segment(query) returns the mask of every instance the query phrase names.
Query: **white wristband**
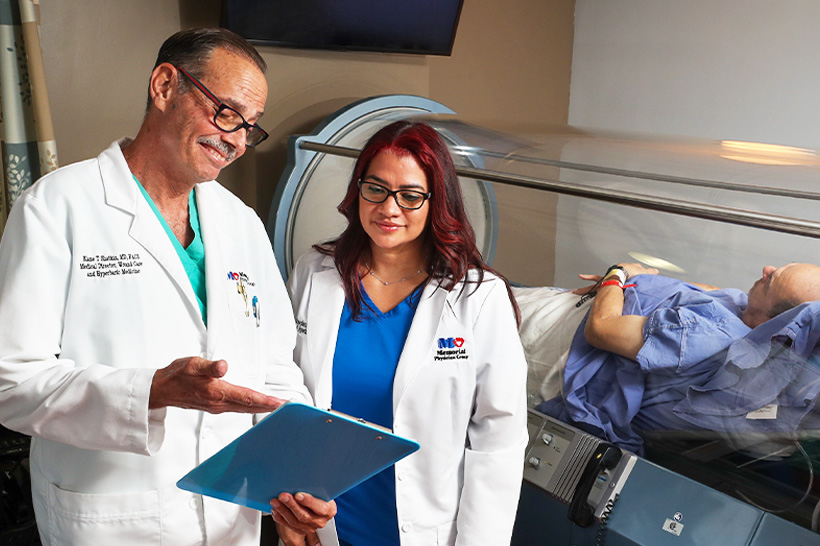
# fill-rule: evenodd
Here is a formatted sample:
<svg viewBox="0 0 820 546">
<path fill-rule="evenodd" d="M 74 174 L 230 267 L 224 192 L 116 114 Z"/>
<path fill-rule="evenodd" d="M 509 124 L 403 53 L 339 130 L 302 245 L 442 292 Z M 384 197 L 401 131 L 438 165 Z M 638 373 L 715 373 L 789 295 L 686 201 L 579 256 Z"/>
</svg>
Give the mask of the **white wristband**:
<svg viewBox="0 0 820 546">
<path fill-rule="evenodd" d="M 617 277 L 622 285 L 626 283 L 627 279 L 627 273 L 620 269 L 613 269 L 608 270 L 603 279 L 605 281 L 614 277 Z"/>
</svg>

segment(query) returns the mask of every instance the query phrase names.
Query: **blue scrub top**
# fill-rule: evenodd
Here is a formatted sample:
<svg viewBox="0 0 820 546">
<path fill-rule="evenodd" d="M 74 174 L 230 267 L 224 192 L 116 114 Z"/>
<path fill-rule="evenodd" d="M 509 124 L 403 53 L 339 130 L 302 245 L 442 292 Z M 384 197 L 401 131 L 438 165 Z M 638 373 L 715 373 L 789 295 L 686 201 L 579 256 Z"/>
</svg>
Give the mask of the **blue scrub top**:
<svg viewBox="0 0 820 546">
<path fill-rule="evenodd" d="M 361 285 L 364 302 L 361 321 L 354 320 L 349 306 L 345 303 L 342 313 L 333 364 L 333 409 L 393 429 L 393 379 L 422 291 L 420 285 L 400 304 L 383 314 L 371 300 Z M 336 527 L 342 546 L 399 546 L 394 469 L 393 465 L 335 499 L 337 506 Z"/>
<path fill-rule="evenodd" d="M 182 263 L 196 296 L 203 322 L 207 325 L 207 298 L 205 268 L 205 251 L 202 238 L 194 189 L 189 196 L 189 206 L 190 222 L 194 235 L 194 239 L 185 249 L 171 229 L 148 193 L 136 177 L 132 175 L 143 195 L 154 212 L 172 243 Z"/>
</svg>

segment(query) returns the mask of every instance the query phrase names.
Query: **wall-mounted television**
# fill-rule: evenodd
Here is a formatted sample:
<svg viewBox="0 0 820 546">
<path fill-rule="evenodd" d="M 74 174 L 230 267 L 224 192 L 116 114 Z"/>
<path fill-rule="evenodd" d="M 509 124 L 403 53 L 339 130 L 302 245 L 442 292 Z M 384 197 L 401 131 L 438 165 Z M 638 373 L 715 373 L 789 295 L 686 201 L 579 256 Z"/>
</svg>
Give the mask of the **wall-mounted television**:
<svg viewBox="0 0 820 546">
<path fill-rule="evenodd" d="M 296 48 L 335 50 L 370 51 L 432 55 L 451 55 L 463 0 L 223 0 L 221 26 L 230 29 L 255 44 Z"/>
</svg>

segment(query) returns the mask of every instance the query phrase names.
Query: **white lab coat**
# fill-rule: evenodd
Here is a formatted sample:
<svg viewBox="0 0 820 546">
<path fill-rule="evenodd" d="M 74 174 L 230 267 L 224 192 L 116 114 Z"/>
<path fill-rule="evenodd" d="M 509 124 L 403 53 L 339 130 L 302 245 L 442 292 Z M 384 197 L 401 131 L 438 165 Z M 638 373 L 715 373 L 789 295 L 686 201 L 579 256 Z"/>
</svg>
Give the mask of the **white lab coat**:
<svg viewBox="0 0 820 546">
<path fill-rule="evenodd" d="M 505 284 L 489 273 L 476 291 L 473 283 L 462 295 L 460 283 L 449 293 L 431 282 L 424 289 L 396 371 L 393 390 L 394 432 L 420 442 L 420 450 L 395 464 L 398 523 L 402 546 L 458 545 L 463 546 L 499 546 L 509 544 L 520 490 L 527 441 L 525 387 L 527 368 Z M 300 259 L 288 282 L 297 322 L 296 362 L 300 365 L 317 406 L 329 409 L 332 399 L 332 364 L 344 297 L 341 281 L 332 259 L 312 250 Z M 332 525 L 319 534 L 324 545 L 336 543 Z"/>
<path fill-rule="evenodd" d="M 228 361 L 227 381 L 288 399 L 311 401 L 292 358 L 295 330 L 290 305 L 264 228 L 255 213 L 216 182 L 199 183 L 195 188 L 206 255 L 208 322 L 205 328 L 192 287 L 167 234 L 137 187 L 117 142 L 95 159 L 67 166 L 42 178 L 16 202 L 0 244 L 0 423 L 33 436 L 31 467 L 36 515 L 45 545 L 259 545 L 259 512 L 176 489 L 176 480 L 253 425 L 253 416 L 245 414 L 214 414 L 176 408 L 148 411 L 148 399 L 153 372 L 178 358 L 193 355 Z M 243 282 L 247 299 L 238 291 L 237 278 Z M 254 318 L 253 297 L 260 320 Z"/>
</svg>

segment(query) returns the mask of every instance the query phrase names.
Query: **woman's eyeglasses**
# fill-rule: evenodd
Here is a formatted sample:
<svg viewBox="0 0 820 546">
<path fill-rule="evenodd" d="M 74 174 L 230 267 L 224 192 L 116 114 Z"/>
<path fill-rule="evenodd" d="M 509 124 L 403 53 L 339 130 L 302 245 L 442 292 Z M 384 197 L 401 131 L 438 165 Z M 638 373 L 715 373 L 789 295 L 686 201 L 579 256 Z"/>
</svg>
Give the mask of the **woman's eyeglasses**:
<svg viewBox="0 0 820 546">
<path fill-rule="evenodd" d="M 423 205 L 425 201 L 431 197 L 432 193 L 424 193 L 416 190 L 402 189 L 393 191 L 379 184 L 362 180 L 358 180 L 358 184 L 362 198 L 369 202 L 376 203 L 383 203 L 388 197 L 392 195 L 398 206 L 404 209 L 413 210 L 419 209 Z"/>
</svg>

